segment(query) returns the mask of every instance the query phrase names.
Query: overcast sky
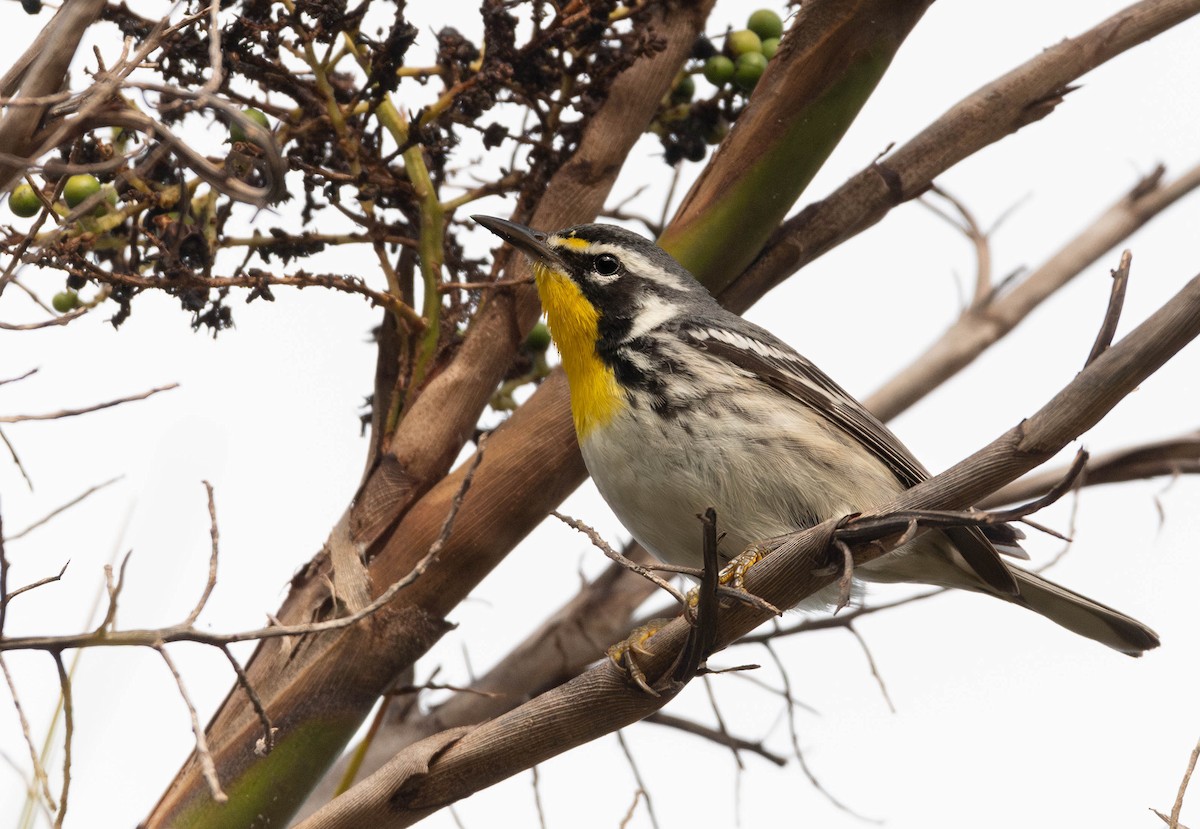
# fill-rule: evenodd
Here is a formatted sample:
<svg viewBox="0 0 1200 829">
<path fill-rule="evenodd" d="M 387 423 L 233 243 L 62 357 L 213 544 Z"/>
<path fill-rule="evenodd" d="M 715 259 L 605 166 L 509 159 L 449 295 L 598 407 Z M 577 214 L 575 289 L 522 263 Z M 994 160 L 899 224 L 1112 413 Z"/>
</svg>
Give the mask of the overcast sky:
<svg viewBox="0 0 1200 829">
<path fill-rule="evenodd" d="M 126 326 L 114 333 L 103 311 L 62 329 L 1 334 L 0 379 L 39 369 L 31 379 L 0 388 L 0 414 L 34 413 L 98 402 L 175 381 L 181 388 L 150 400 L 70 420 L 5 427 L 35 484 L 31 493 L 12 463 L 0 464 L 4 528 L 10 534 L 92 485 L 121 474 L 121 482 L 8 549 L 14 585 L 49 575 L 71 560 L 63 582 L 22 597 L 10 606 L 7 634 L 67 633 L 96 624 L 88 615 L 114 553 L 133 550 L 118 625 L 159 626 L 182 619 L 203 588 L 210 542 L 202 479 L 214 483 L 223 542 L 219 584 L 201 623 L 221 632 L 258 626 L 282 601 L 290 575 L 317 551 L 357 485 L 365 450 L 357 419 L 375 369 L 368 333 L 379 316 L 356 297 L 278 288 L 275 303 L 233 304 L 237 327 L 216 339 L 193 333 L 174 299 L 144 294 Z M 1149 808 L 1169 811 L 1200 725 L 1195 688 L 1200 616 L 1193 594 L 1199 581 L 1200 483 L 1164 480 L 1087 491 L 1038 518 L 1065 532 L 1075 509 L 1075 546 L 1050 577 L 1147 622 L 1162 635 L 1163 647 L 1138 661 L 1116 654 L 1001 602 L 971 595 L 946 596 L 864 620 L 859 626 L 897 710 L 891 713 L 856 640 L 842 630 L 802 637 L 779 646 L 801 709 L 796 721 L 807 762 L 829 791 L 856 812 L 898 829 L 1034 826 L 1162 826 Z M 938 181 L 989 224 L 1012 210 L 993 238 L 996 274 L 1038 264 L 1161 161 L 1171 177 L 1200 161 L 1200 23 L 1192 21 L 1092 72 L 1052 116 L 957 166 Z M 815 263 L 747 315 L 798 347 L 852 392 L 866 397 L 952 321 L 974 269 L 969 243 L 921 205 L 907 204 L 866 233 Z M 1123 4 L 941 1 L 930 9 L 844 141 L 801 202 L 823 196 L 891 144 L 905 141 L 961 97 L 1062 39 L 1093 26 Z M 193 736 L 170 675 L 153 653 L 116 650 L 83 654 L 75 678 L 76 740 L 69 826 L 129 827 L 145 816 L 190 749 Z M 960 459 L 1037 409 L 1081 368 L 1106 305 L 1114 250 L 970 368 L 892 424 L 917 455 L 935 471 Z M 655 726 L 640 724 L 625 733 L 663 827 L 755 825 L 864 826 L 811 787 L 794 762 L 781 770 L 749 755 L 741 776 L 728 752 Z M 537 530 L 451 617 L 458 625 L 417 668 L 419 677 L 460 684 L 484 670 L 606 562 L 575 532 L 551 523 Z M 543 765 L 539 786 L 548 826 L 617 827 L 638 786 L 613 736 Z M 1080 441 L 1095 452 L 1198 428 L 1200 347 L 1191 345 Z M 1133 270 L 1121 334 L 1130 330 L 1199 271 L 1198 200 L 1193 195 L 1132 238 Z M 736 675 L 710 682 L 731 731 L 787 754 L 791 745 L 781 703 Z M 537 825 L 529 774 L 460 803 L 457 813 L 466 827 Z M 53 662 L 42 655 L 7 655 L 35 734 L 44 735 L 58 693 Z M 233 682 L 225 658 L 197 645 L 172 649 L 205 721 Z M 421 32 L 413 60 L 428 60 L 433 30 L 448 22 L 476 37 L 476 2 L 409 2 Z M 648 181 L 654 185 L 638 204 L 655 214 L 671 174 L 648 137 L 641 161 L 617 182 L 613 204 Z M 588 484 L 562 507 L 619 542 L 626 536 Z M 11 706 L 0 692 L 0 751 L 23 770 L 29 762 Z M 34 20 L 6 1 L 0 15 L 9 44 L 27 43 L 50 12 Z M 24 791 L 15 771 L 0 768 L 0 825 L 15 825 Z M 778 687 L 778 674 L 763 651 L 746 648 L 714 656 L 714 666 L 763 662 L 755 678 Z M 706 723 L 715 721 L 705 690 L 696 682 L 668 710 Z M 0 301 L 0 320 L 35 319 L 29 301 L 11 287 Z M 710 32 L 737 25 L 760 3 L 723 2 Z M 58 274 L 24 272 L 23 281 L 47 297 L 62 288 Z M 369 259 L 339 252 L 337 267 L 380 281 Z M 1039 562 L 1059 552 L 1061 541 L 1037 537 L 1027 545 Z M 477 211 L 507 216 L 514 205 L 494 198 Z M 1200 823 L 1199 791 L 1183 811 L 1183 822 Z M 109 55 L 120 48 L 110 27 L 100 42 Z M 905 590 L 877 588 L 871 599 L 895 598 Z M 629 826 L 650 827 L 644 803 Z M 217 127 L 196 141 L 219 144 Z M 426 825 L 454 826 L 443 812 Z"/>
</svg>

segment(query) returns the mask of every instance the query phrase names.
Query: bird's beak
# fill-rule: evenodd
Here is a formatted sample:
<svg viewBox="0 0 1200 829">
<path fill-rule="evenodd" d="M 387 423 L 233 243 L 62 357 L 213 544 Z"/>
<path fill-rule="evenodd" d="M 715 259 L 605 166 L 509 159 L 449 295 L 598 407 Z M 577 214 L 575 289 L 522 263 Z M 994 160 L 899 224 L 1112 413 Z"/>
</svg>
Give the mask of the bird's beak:
<svg viewBox="0 0 1200 829">
<path fill-rule="evenodd" d="M 556 271 L 565 272 L 564 264 L 556 252 L 546 244 L 547 234 L 507 220 L 483 215 L 473 215 L 472 219 L 523 253 L 536 263 L 542 264 Z"/>
</svg>

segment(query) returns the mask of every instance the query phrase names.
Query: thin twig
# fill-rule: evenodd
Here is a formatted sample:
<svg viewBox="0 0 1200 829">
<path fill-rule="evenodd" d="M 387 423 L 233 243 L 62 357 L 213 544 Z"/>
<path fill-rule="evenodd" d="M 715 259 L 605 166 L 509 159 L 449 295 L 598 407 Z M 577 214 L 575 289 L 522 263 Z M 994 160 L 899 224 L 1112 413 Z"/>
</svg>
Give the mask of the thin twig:
<svg viewBox="0 0 1200 829">
<path fill-rule="evenodd" d="M 653 829 L 660 829 L 649 791 L 641 775 L 640 771 L 631 751 L 623 736 L 623 730 L 617 729 L 614 733 L 629 765 L 638 788 L 645 799 L 648 816 Z"/>
<path fill-rule="evenodd" d="M 9 451 L 10 456 L 20 472 L 30 491 L 33 491 L 33 484 L 30 477 L 14 447 L 2 430 L 0 430 L 0 439 Z"/>
<path fill-rule="evenodd" d="M 865 821 L 878 824 L 880 821 L 867 818 L 852 809 L 833 795 L 816 777 L 806 760 L 800 745 L 794 707 L 788 703 L 785 708 L 793 753 L 801 769 L 813 787 L 838 809 Z M 792 692 L 790 678 L 782 661 L 770 641 L 764 641 L 763 645 L 778 669 L 784 688 L 785 698 L 792 699 Z"/>
<path fill-rule="evenodd" d="M 68 560 L 56 575 L 44 577 L 0 596 L 0 602 L 6 605 L 15 597 L 24 593 L 45 585 L 59 581 L 65 573 L 70 561 Z"/>
<path fill-rule="evenodd" d="M 939 589 L 877 605 L 864 605 L 837 616 L 806 619 L 789 626 L 781 626 L 769 632 L 751 634 L 739 639 L 740 643 L 762 643 L 779 638 L 816 631 L 848 627 L 852 622 L 861 617 L 900 606 L 909 604 L 941 594 L 946 589 Z"/>
<path fill-rule="evenodd" d="M 196 604 L 183 623 L 186 627 L 193 625 L 205 607 L 211 595 L 216 583 L 219 553 L 219 533 L 215 505 L 213 488 L 210 482 L 206 480 L 202 482 L 206 490 L 210 524 L 211 549 L 208 572 L 204 589 Z"/>
<path fill-rule="evenodd" d="M 204 730 L 200 723 L 196 709 L 189 696 L 181 675 L 162 643 L 153 646 L 165 663 L 175 680 L 181 697 L 188 711 L 195 740 L 195 752 L 213 800 L 218 803 L 225 803 L 229 799 L 221 787 L 214 761 L 208 746 Z"/>
<path fill-rule="evenodd" d="M 274 747 L 274 738 L 276 730 L 273 726 L 260 697 L 254 689 L 246 672 L 227 645 L 220 645 L 219 648 L 226 657 L 237 677 L 238 684 L 246 694 L 258 718 L 263 729 L 263 735 L 255 752 L 260 756 L 264 756 L 272 751 Z"/>
<path fill-rule="evenodd" d="M 22 734 L 28 749 L 36 783 L 41 786 L 43 796 L 51 811 L 56 811 L 58 807 L 51 793 L 48 776 L 41 762 L 34 744 L 31 729 L 19 696 L 14 680 L 2 655 L 0 655 L 0 669 L 3 673 L 6 680 L 21 727 Z"/>
<path fill-rule="evenodd" d="M 645 718 L 644 722 L 656 724 L 668 727 L 707 739 L 720 745 L 757 755 L 780 767 L 786 766 L 787 758 L 772 752 L 760 741 L 756 742 L 730 734 L 681 717 L 658 711 Z"/>
<path fill-rule="evenodd" d="M 0 416 L 0 423 L 11 423 L 54 420 L 95 412 L 127 403 L 146 399 L 156 394 L 178 388 L 179 383 L 172 383 L 167 385 L 154 388 L 145 392 L 78 409 L 67 409 L 45 414 Z"/>
<path fill-rule="evenodd" d="M 61 505 L 16 533 L 5 537 L 6 542 L 18 540 L 38 528 L 72 507 L 77 505 L 93 494 L 123 479 L 123 474 L 89 488 L 71 500 Z"/>
<path fill-rule="evenodd" d="M 954 218 L 923 197 L 919 198 L 918 202 L 963 233 L 974 248 L 976 259 L 976 271 L 975 292 L 969 308 L 981 308 L 993 294 L 992 275 L 992 259 L 988 234 L 978 223 L 973 215 L 962 202 L 936 184 L 932 184 L 929 192 L 938 195 L 955 208 L 961 220 Z"/>
<path fill-rule="evenodd" d="M 718 732 L 726 737 L 726 742 L 732 751 L 739 774 L 745 771 L 745 765 L 742 760 L 739 748 L 731 739 L 731 733 L 728 728 L 714 694 L 711 681 L 707 674 L 701 677 L 705 691 L 718 726 Z"/>
<path fill-rule="evenodd" d="M 668 582 L 653 573 L 649 567 L 640 564 L 629 559 L 611 547 L 599 534 L 596 530 L 583 522 L 552 509 L 549 514 L 565 524 L 587 536 L 593 545 L 603 552 L 608 558 L 647 579 L 663 590 L 667 592 L 681 604 L 687 607 L 687 600 L 683 593 Z"/>
<path fill-rule="evenodd" d="M 857 629 L 851 624 L 846 624 L 846 630 L 851 633 L 860 645 L 867 660 L 872 676 L 876 681 L 891 713 L 896 714 L 896 709 L 891 698 L 868 645 Z"/>
<path fill-rule="evenodd" d="M 1200 757 L 1200 742 L 1199 740 L 1190 755 L 1186 770 L 1180 784 L 1176 799 L 1172 808 L 1168 825 L 1170 829 L 1180 829 L 1179 819 L 1185 795 L 1195 768 Z"/>
<path fill-rule="evenodd" d="M 105 565 L 104 569 L 106 581 L 106 588 L 108 596 L 108 605 L 105 616 L 95 633 L 110 634 L 115 623 L 119 597 L 124 585 L 124 579 L 127 566 L 131 558 L 132 551 L 127 551 L 121 562 L 116 580 L 113 577 L 113 568 L 111 564 Z M 146 644 L 155 645 L 154 641 Z"/>
<path fill-rule="evenodd" d="M 541 829 L 547 829 L 547 823 L 541 796 L 540 791 L 538 765 L 534 764 L 530 769 L 531 773 L 531 784 L 535 806 L 538 817 L 538 824 Z"/>
<path fill-rule="evenodd" d="M 1127 249 L 1122 252 L 1118 268 L 1111 271 L 1112 283 L 1110 296 L 1103 323 L 1085 362 L 1085 366 L 1090 364 L 1110 346 L 1114 338 L 1122 310 L 1130 272 L 1131 260 L 1131 251 Z"/>
<path fill-rule="evenodd" d="M 35 367 L 18 376 L 4 379 L 0 379 L 0 386 L 5 385 L 23 380 L 37 373 L 40 369 Z"/>
<path fill-rule="evenodd" d="M 68 800 L 71 780 L 72 752 L 74 733 L 74 720 L 72 687 L 70 677 L 64 666 L 61 653 L 56 651 L 52 653 L 59 679 L 62 698 L 62 709 L 64 717 L 63 764 L 63 777 L 59 801 L 59 807 L 55 822 L 55 829 L 61 829 L 68 809 Z"/>
<path fill-rule="evenodd" d="M 622 819 L 618 825 L 619 829 L 626 829 L 629 825 L 633 817 L 639 802 L 646 794 L 640 789 L 635 789 L 633 799 L 630 805 Z"/>
</svg>

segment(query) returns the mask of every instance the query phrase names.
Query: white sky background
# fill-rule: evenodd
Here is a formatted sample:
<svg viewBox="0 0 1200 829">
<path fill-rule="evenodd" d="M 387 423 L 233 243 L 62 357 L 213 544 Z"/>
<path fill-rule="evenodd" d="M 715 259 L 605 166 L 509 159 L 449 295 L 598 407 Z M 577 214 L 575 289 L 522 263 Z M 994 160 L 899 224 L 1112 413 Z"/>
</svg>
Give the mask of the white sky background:
<svg viewBox="0 0 1200 829">
<path fill-rule="evenodd" d="M 82 630 L 113 550 L 133 550 L 118 621 L 122 627 L 159 626 L 181 620 L 202 589 L 210 541 L 202 478 L 215 484 L 222 548 L 219 584 L 201 623 L 221 632 L 257 626 L 282 602 L 290 575 L 318 549 L 357 485 L 365 450 L 356 418 L 374 375 L 368 332 L 380 315 L 356 297 L 279 288 L 275 304 L 233 302 L 237 327 L 215 339 L 191 332 L 175 300 L 146 294 L 118 333 L 103 310 L 68 327 L 2 335 L 0 378 L 40 368 L 34 378 L 0 388 L 0 412 L 29 413 L 90 404 L 177 380 L 182 388 L 146 401 L 70 420 L 5 427 L 37 486 L 31 494 L 11 463 L 0 463 L 4 527 L 11 534 L 94 483 L 122 473 L 123 481 L 8 549 L 14 586 L 70 566 L 63 582 L 19 598 L 10 607 L 7 634 L 62 633 Z M 859 623 L 898 711 L 890 714 L 856 641 L 842 630 L 781 643 L 796 697 L 820 713 L 796 712 L 807 762 L 829 790 L 855 810 L 893 827 L 1161 826 L 1149 808 L 1169 810 L 1200 724 L 1195 698 L 1200 482 L 1158 480 L 1086 491 L 1078 501 L 1076 545 L 1050 576 L 1147 622 L 1162 635 L 1164 647 L 1136 661 L 1082 640 L 1035 616 L 979 596 L 945 596 Z M 996 274 L 1039 263 L 1161 161 L 1172 177 L 1200 159 L 1200 23 L 1192 21 L 1098 69 L 1047 119 L 976 155 L 938 180 L 988 224 L 1019 203 L 993 238 Z M 853 392 L 865 397 L 950 323 L 974 273 L 970 244 L 923 207 L 908 203 L 866 233 L 813 264 L 748 315 L 798 347 Z M 933 6 L 802 203 L 826 194 L 892 142 L 903 142 L 960 98 L 1068 35 L 1078 34 L 1122 6 L 1119 2 L 982 4 L 945 0 Z M 69 825 L 129 827 L 145 816 L 190 749 L 193 739 L 172 678 L 152 652 L 115 651 L 84 653 L 75 678 L 76 742 Z M 1004 342 L 893 424 L 917 455 L 936 471 L 958 460 L 1035 410 L 1080 369 L 1105 308 L 1116 250 L 1038 311 Z M 749 755 L 741 777 L 726 750 L 642 724 L 625 731 L 663 827 L 751 824 L 863 827 L 813 790 L 794 763 L 781 770 Z M 606 562 L 575 532 L 551 523 L 537 530 L 451 617 L 459 626 L 418 666 L 419 676 L 457 684 L 484 670 Z M 637 786 L 613 736 L 541 766 L 540 791 L 548 826 L 617 827 Z M 1198 428 L 1200 349 L 1193 344 L 1081 441 L 1096 452 Z M 1120 334 L 1129 331 L 1198 271 L 1197 197 L 1193 195 L 1134 236 L 1132 277 Z M 711 681 L 731 732 L 790 751 L 781 705 L 738 676 Z M 529 773 L 457 805 L 466 827 L 537 825 Z M 234 680 L 223 656 L 185 644 L 171 650 L 206 721 Z M 7 656 L 36 735 L 43 735 L 58 693 L 52 661 L 42 654 Z M 474 38 L 475 2 L 409 3 L 422 31 L 412 61 L 428 59 L 433 30 L 450 21 Z M 650 180 L 661 194 L 671 174 L 646 138 L 641 159 L 617 184 L 611 204 Z M 619 541 L 626 537 L 588 484 L 563 508 Z M 0 751 L 24 770 L 29 762 L 11 707 L 0 693 Z M 15 825 L 24 787 L 8 765 L 0 770 L 0 825 Z M 4 2 L 0 18 L 10 45 L 27 43 L 41 23 Z M 712 724 L 711 706 L 698 682 L 667 710 Z M 764 662 L 758 679 L 779 684 L 764 652 L 743 648 L 714 657 L 714 666 Z M 764 3 L 723 2 L 709 30 L 715 33 Z M 0 311 L 6 322 L 33 318 L 32 305 L 10 288 Z M 334 267 L 379 279 L 369 257 L 341 252 Z M 46 297 L 62 289 L 58 275 L 25 273 L 23 279 Z M 1039 519 L 1066 531 L 1072 505 L 1063 503 Z M 1036 537 L 1029 546 L 1039 561 L 1057 553 L 1061 542 Z M 1194 792 L 1182 820 L 1200 823 L 1200 792 Z M 512 204 L 492 198 L 477 210 L 507 216 Z M 426 821 L 431 828 L 455 825 L 444 812 Z M 651 826 L 642 803 L 630 826 Z"/>
</svg>

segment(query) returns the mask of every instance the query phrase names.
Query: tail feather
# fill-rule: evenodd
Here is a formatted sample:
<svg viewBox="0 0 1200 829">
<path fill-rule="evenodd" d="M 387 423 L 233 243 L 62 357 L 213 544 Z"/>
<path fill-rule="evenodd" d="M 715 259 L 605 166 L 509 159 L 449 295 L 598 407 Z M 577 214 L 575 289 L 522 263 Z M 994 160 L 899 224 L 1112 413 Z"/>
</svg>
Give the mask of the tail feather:
<svg viewBox="0 0 1200 829">
<path fill-rule="evenodd" d="M 1025 607 L 1071 631 L 1134 657 L 1159 646 L 1159 637 L 1153 630 L 1132 618 L 1032 573 L 1010 566 L 1019 588 L 1019 596 L 999 595 L 999 597 Z"/>
</svg>

